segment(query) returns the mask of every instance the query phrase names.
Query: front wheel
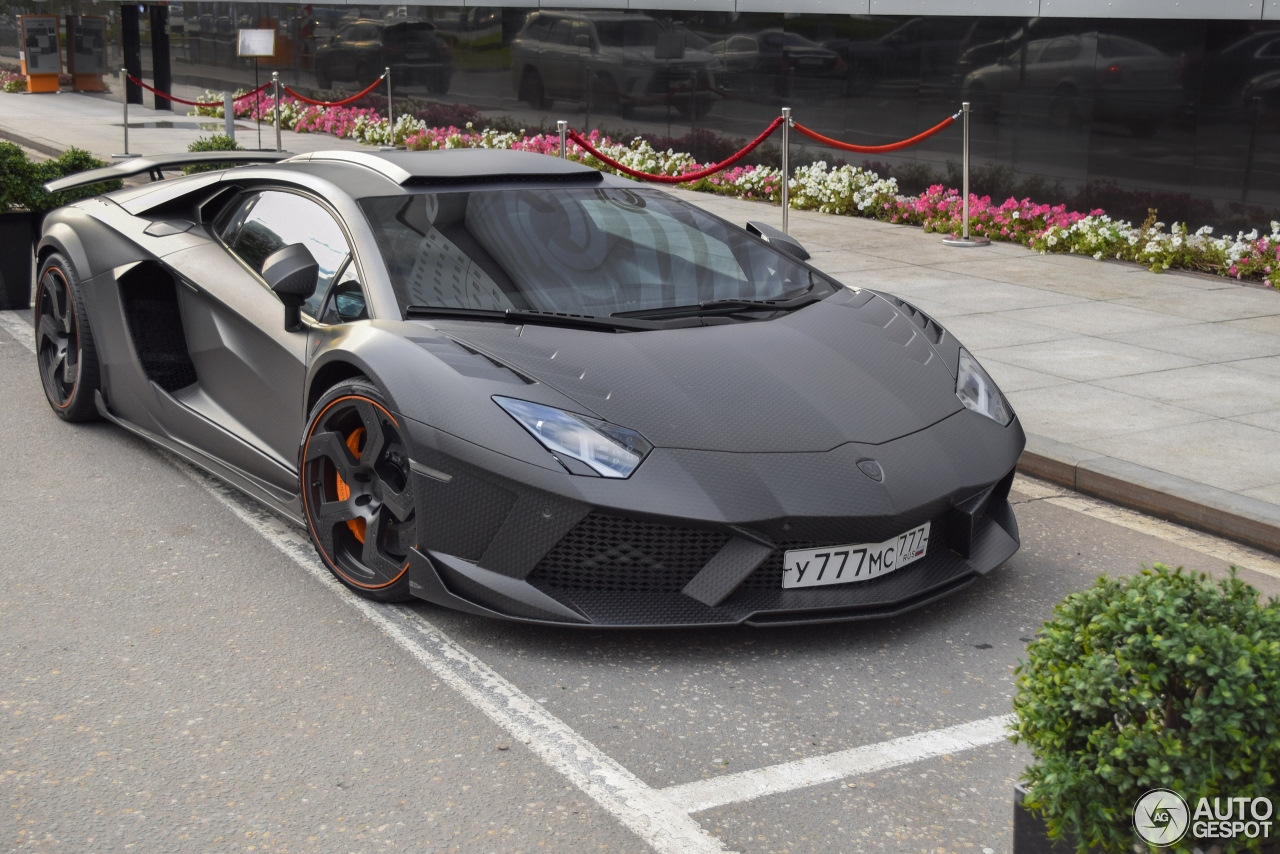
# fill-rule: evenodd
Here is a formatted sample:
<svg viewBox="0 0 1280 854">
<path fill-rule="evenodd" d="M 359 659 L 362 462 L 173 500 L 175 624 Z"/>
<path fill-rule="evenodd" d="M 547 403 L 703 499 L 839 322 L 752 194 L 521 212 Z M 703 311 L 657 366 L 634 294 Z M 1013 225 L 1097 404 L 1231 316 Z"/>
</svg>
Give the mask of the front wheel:
<svg viewBox="0 0 1280 854">
<path fill-rule="evenodd" d="M 47 399 L 56 414 L 67 421 L 80 422 L 98 419 L 95 396 L 99 386 L 99 366 L 93 339 L 81 296 L 79 279 L 69 260 L 55 252 L 41 265 L 35 307 L 35 338 L 38 368 Z"/>
<path fill-rule="evenodd" d="M 314 544 L 322 560 L 341 582 L 363 597 L 386 603 L 410 598 L 407 572 L 409 551 L 414 545 L 416 523 L 415 504 L 409 470 L 409 456 L 402 429 L 375 386 L 367 380 L 357 379 L 335 385 L 314 407 L 303 437 L 300 470 L 304 515 Z"/>
</svg>

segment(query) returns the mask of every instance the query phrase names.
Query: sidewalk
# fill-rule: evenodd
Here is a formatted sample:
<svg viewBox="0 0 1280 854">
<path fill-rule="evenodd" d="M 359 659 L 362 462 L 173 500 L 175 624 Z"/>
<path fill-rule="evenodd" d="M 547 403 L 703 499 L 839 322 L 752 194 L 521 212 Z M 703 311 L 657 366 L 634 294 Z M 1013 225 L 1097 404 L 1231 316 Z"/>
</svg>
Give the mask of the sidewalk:
<svg viewBox="0 0 1280 854">
<path fill-rule="evenodd" d="M 1151 274 L 1136 266 L 1071 256 L 1042 256 L 1009 243 L 970 249 L 944 248 L 939 237 L 910 226 L 792 211 L 789 230 L 812 252 L 814 265 L 848 284 L 891 291 L 909 300 L 947 326 L 980 359 L 1013 404 L 1029 437 L 1019 469 L 1087 493 L 1280 554 L 1280 293 L 1219 278 L 1179 273 Z M 97 96 L 62 93 L 42 96 L 0 94 L 0 136 L 50 154 L 75 144 L 105 159 L 122 150 L 121 103 Z M 130 153 L 182 152 L 196 137 L 222 132 L 223 122 L 130 106 Z M 778 225 L 781 212 L 774 206 L 676 190 L 679 195 L 737 223 L 756 218 Z M 283 148 L 296 152 L 361 146 L 329 136 L 282 132 Z M 246 148 L 257 147 L 257 133 L 251 123 L 238 122 L 237 137 Z M 263 127 L 263 147 L 274 148 L 274 129 Z M 178 86 L 175 93 L 191 99 L 200 91 Z"/>
</svg>

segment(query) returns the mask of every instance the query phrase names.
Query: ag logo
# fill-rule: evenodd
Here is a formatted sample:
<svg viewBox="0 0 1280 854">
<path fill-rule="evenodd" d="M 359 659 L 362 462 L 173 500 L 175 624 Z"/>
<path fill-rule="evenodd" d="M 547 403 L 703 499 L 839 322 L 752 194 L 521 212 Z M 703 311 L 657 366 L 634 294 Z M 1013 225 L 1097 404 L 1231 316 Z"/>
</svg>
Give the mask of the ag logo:
<svg viewBox="0 0 1280 854">
<path fill-rule="evenodd" d="M 1189 807 L 1183 798 L 1171 790 L 1161 788 L 1149 791 L 1138 800 L 1133 812 L 1133 825 L 1140 838 L 1149 844 L 1165 846 L 1177 843 L 1187 832 L 1190 822 Z"/>
</svg>

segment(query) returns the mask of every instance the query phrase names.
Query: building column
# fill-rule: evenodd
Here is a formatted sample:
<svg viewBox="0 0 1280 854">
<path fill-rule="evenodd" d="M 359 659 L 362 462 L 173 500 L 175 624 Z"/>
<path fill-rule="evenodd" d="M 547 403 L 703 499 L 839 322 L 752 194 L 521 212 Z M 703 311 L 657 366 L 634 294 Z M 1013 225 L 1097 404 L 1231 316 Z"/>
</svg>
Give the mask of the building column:
<svg viewBox="0 0 1280 854">
<path fill-rule="evenodd" d="M 121 4 L 120 19 L 123 59 L 124 65 L 129 75 L 138 79 L 142 77 L 140 32 L 139 28 L 140 8 L 137 4 Z M 142 104 L 142 88 L 131 82 L 127 82 L 125 96 L 129 104 Z"/>
<path fill-rule="evenodd" d="M 170 36 L 169 32 L 168 5 L 149 5 L 150 19 L 152 59 L 154 86 L 158 91 L 168 93 L 172 91 L 172 81 L 170 55 Z M 172 102 L 157 95 L 154 99 L 154 109 L 172 111 Z"/>
</svg>

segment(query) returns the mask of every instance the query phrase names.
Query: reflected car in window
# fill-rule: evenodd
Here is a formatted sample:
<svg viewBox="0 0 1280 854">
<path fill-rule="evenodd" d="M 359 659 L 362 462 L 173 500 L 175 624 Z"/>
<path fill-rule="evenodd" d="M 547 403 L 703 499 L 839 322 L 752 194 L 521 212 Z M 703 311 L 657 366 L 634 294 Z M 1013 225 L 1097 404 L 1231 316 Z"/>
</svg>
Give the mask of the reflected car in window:
<svg viewBox="0 0 1280 854">
<path fill-rule="evenodd" d="M 556 100 L 575 102 L 631 117 L 639 108 L 672 106 L 684 117 L 706 115 L 720 98 L 716 91 L 717 62 L 708 51 L 695 47 L 698 37 L 644 15 L 630 13 L 543 11 L 531 14 L 510 46 L 512 86 L 519 99 L 538 109 L 549 110 Z"/>
<path fill-rule="evenodd" d="M 777 29 L 770 29 L 755 33 L 734 35 L 709 45 L 705 48 L 723 65 L 726 88 L 742 91 L 771 91 L 788 95 L 795 80 L 837 80 L 845 76 L 846 66 L 839 54 L 797 34 Z"/>
<path fill-rule="evenodd" d="M 991 64 L 969 73 L 962 84 L 962 94 L 980 117 L 1009 111 L 1015 97 L 1021 114 L 1043 119 L 1052 127 L 1065 130 L 1096 120 L 1122 125 L 1139 137 L 1153 133 L 1163 124 L 1178 114 L 1184 102 L 1181 65 L 1178 60 L 1151 46 L 1131 38 L 1111 34 L 1088 32 L 1033 40 Z"/>
<path fill-rule="evenodd" d="M 451 48 L 433 24 L 425 21 L 399 20 L 388 22 L 373 20 L 356 20 L 340 28 L 328 41 L 316 48 L 313 67 L 318 88 L 329 88 L 335 81 L 350 82 L 362 87 L 371 83 L 390 66 L 394 85 L 421 85 L 434 94 L 445 94 L 449 91 L 453 70 Z"/>
</svg>

